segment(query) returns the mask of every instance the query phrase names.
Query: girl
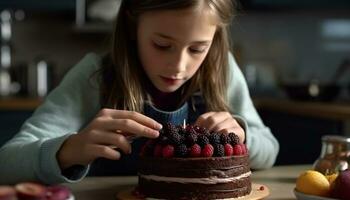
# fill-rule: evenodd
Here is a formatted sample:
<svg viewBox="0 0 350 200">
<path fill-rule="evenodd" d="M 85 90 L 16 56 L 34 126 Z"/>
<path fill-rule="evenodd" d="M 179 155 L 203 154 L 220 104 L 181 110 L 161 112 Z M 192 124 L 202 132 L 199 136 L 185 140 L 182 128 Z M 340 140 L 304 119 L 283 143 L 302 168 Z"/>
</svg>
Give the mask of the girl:
<svg viewBox="0 0 350 200">
<path fill-rule="evenodd" d="M 244 79 L 229 50 L 227 27 L 230 22 L 233 10 L 232 0 L 123 0 L 116 22 L 111 51 L 102 58 L 94 54 L 89 54 L 70 70 L 58 87 L 51 92 L 45 101 L 25 123 L 18 134 L 0 149 L 0 183 L 15 183 L 20 181 L 39 180 L 45 183 L 72 182 L 79 181 L 87 175 L 109 175 L 132 174 L 136 172 L 136 159 L 139 149 L 145 138 L 154 138 L 158 136 L 163 123 L 170 122 L 181 125 L 184 119 L 189 123 L 205 127 L 211 131 L 225 133 L 234 132 L 239 136 L 241 141 L 246 143 L 250 151 L 251 167 L 256 169 L 272 167 L 279 149 L 277 141 L 259 117 L 253 105 Z M 137 137 L 133 143 L 129 142 L 130 136 Z"/>
</svg>

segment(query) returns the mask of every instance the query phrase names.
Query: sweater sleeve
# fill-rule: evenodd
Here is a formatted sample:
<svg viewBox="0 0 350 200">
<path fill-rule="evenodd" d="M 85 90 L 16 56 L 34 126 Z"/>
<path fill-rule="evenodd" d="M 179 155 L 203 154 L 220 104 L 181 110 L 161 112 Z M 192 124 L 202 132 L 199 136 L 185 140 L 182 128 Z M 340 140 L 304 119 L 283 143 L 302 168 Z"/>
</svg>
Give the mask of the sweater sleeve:
<svg viewBox="0 0 350 200">
<path fill-rule="evenodd" d="M 77 132 L 95 116 L 99 109 L 99 95 L 97 82 L 92 75 L 98 68 L 99 62 L 99 57 L 94 54 L 88 54 L 75 66 L 69 71 L 61 82 L 46 98 L 42 105 L 38 107 L 30 118 L 25 121 L 19 132 L 0 149 L 0 184 L 13 184 L 23 181 L 40 181 L 48 184 L 64 182 L 73 182 L 78 181 L 86 175 L 88 167 L 82 170 L 80 177 L 72 180 L 67 177 L 63 176 L 57 161 L 56 155 L 62 144 L 69 135 Z"/>
<path fill-rule="evenodd" d="M 279 143 L 273 135 L 268 127 L 266 127 L 261 119 L 254 106 L 251 98 L 249 92 L 246 82 L 243 75 L 241 71 L 237 65 L 232 55 L 230 53 L 229 60 L 230 74 L 228 92 L 228 96 L 229 104 L 234 114 L 239 116 L 246 121 L 246 143 L 249 150 L 250 156 L 250 162 L 251 168 L 256 169 L 260 169 L 272 167 L 275 162 L 279 149 Z"/>
</svg>

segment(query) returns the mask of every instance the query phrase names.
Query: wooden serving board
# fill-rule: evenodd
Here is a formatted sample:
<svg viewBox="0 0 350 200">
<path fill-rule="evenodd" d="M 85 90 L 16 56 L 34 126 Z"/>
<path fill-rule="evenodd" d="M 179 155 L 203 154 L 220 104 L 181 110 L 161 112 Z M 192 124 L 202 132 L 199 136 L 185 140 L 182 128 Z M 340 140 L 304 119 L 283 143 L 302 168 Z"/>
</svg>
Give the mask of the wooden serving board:
<svg viewBox="0 0 350 200">
<path fill-rule="evenodd" d="M 235 198 L 227 198 L 227 200 L 231 200 L 229 199 L 236 200 L 260 200 L 266 198 L 270 193 L 268 187 L 264 185 L 260 184 L 252 183 L 252 192 L 248 195 L 243 197 Z M 119 200 L 144 200 L 144 198 L 140 198 L 132 194 L 132 191 L 135 189 L 133 188 L 126 188 L 126 189 L 119 191 L 116 195 L 116 199 Z"/>
</svg>

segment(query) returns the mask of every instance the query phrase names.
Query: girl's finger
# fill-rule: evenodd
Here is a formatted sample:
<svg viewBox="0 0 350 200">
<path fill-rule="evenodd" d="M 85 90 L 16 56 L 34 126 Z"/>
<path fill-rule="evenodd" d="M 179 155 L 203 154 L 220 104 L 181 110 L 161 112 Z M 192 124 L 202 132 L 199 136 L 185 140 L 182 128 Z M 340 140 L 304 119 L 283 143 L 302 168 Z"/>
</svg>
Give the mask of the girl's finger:
<svg viewBox="0 0 350 200">
<path fill-rule="evenodd" d="M 129 133 L 133 133 L 134 135 L 147 137 L 151 138 L 155 138 L 158 137 L 159 133 L 159 131 L 152 129 L 137 122 L 133 120 L 129 119 L 108 119 L 110 120 L 106 120 L 103 124 L 104 126 L 102 127 L 106 130 L 111 131 L 117 132 L 115 131 L 120 131 Z"/>
<path fill-rule="evenodd" d="M 91 149 L 92 153 L 93 154 L 95 158 L 101 157 L 112 160 L 119 160 L 121 156 L 120 152 L 119 152 L 112 148 L 104 145 L 92 145 Z"/>
<path fill-rule="evenodd" d="M 228 118 L 214 125 L 211 130 L 213 131 L 222 133 L 224 129 L 225 130 L 233 130 L 236 125 L 237 127 L 237 124 L 236 124 L 234 119 L 232 118 Z"/>
<path fill-rule="evenodd" d="M 201 127 L 204 127 L 205 121 L 206 123 L 206 119 L 213 114 L 215 113 L 213 112 L 209 112 L 205 113 L 199 116 L 194 124 Z"/>
<path fill-rule="evenodd" d="M 214 128 L 219 124 L 229 118 L 233 118 L 225 112 L 212 112 L 201 116 L 198 118 L 200 122 L 198 125 L 206 128 L 210 131 L 215 131 Z"/>
<path fill-rule="evenodd" d="M 125 136 L 114 132 L 109 132 L 102 131 L 95 133 L 93 136 L 89 136 L 92 138 L 93 142 L 97 144 L 109 146 L 113 148 L 117 148 L 121 149 L 124 153 L 129 154 L 131 153 L 131 146 L 129 142 Z"/>
<path fill-rule="evenodd" d="M 151 118 L 144 115 L 140 113 L 132 111 L 119 110 L 109 109 L 102 109 L 101 112 L 108 116 L 109 116 L 114 119 L 131 119 L 147 127 L 152 129 L 159 130 L 162 128 L 162 125 L 156 121 Z"/>
</svg>

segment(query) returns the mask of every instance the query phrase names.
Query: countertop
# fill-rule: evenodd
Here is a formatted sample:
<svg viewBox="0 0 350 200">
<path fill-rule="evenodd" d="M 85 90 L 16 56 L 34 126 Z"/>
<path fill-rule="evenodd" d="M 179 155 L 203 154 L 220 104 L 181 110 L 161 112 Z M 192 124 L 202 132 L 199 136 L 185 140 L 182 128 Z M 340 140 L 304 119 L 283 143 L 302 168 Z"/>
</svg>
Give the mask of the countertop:
<svg viewBox="0 0 350 200">
<path fill-rule="evenodd" d="M 37 108 L 43 101 L 43 99 L 39 98 L 28 98 L 12 97 L 8 97 L 6 98 L 1 98 L 0 101 L 0 110 L 14 111 L 25 110 L 33 110 Z"/>
<path fill-rule="evenodd" d="M 277 166 L 270 169 L 265 170 L 253 171 L 252 178 L 253 183 L 263 184 L 268 187 L 270 191 L 270 195 L 265 199 L 270 200 L 292 200 L 296 199 L 293 193 L 293 188 L 294 190 L 296 180 L 300 173 L 308 169 L 311 169 L 311 165 L 290 165 L 288 166 Z M 115 200 L 115 196 L 118 191 L 124 190 L 128 188 L 136 186 L 137 182 L 137 176 L 126 176 L 124 177 L 88 177 L 82 180 L 81 182 L 73 184 L 66 184 L 72 191 L 74 195 L 76 200 L 96 200 L 100 199 L 107 200 Z"/>
</svg>

